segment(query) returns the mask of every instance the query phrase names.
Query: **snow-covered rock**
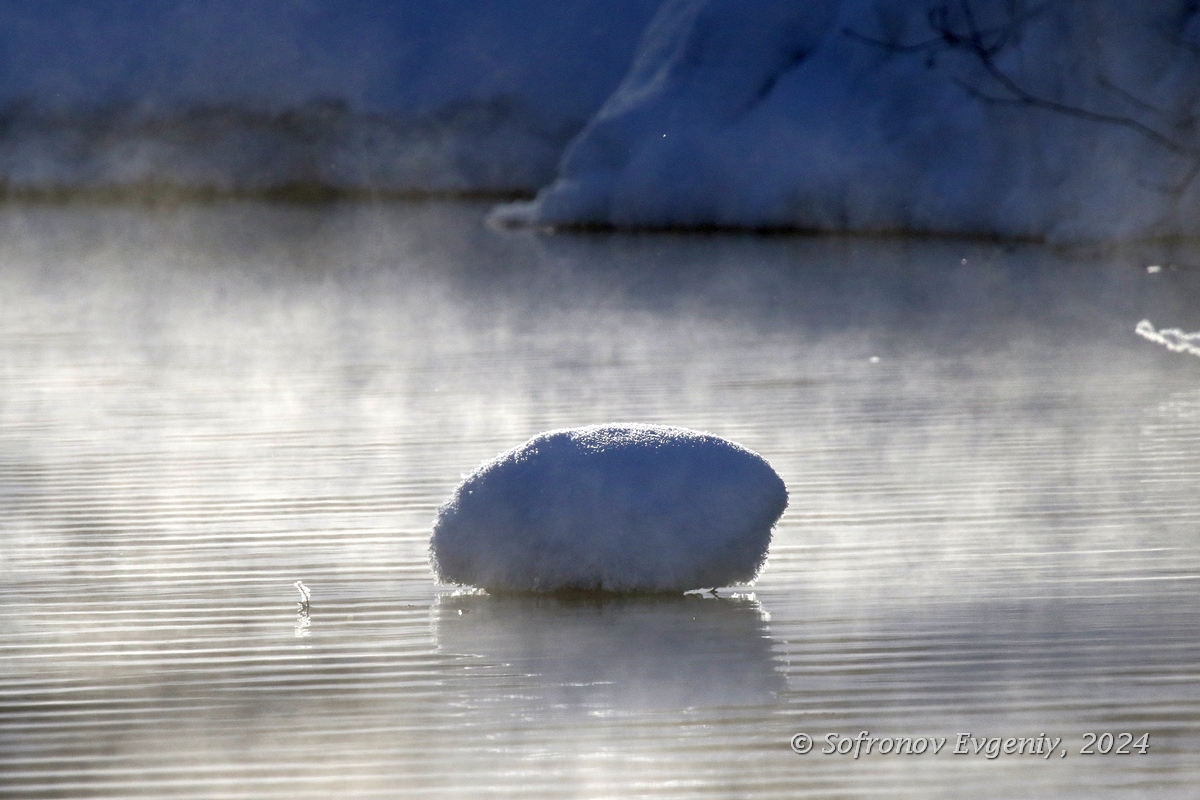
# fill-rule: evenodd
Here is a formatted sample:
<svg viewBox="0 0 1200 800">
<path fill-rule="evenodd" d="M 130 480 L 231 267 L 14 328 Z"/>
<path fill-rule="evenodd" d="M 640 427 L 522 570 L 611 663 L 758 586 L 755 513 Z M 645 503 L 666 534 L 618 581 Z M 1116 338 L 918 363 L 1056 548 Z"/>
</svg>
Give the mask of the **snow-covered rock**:
<svg viewBox="0 0 1200 800">
<path fill-rule="evenodd" d="M 1194 121 L 1200 109 L 1200 11 L 1187 0 L 1029 0 L 667 0 L 645 33 L 636 59 L 624 82 L 571 145 L 560 166 L 558 179 L 532 202 L 501 207 L 494 218 L 502 224 L 674 227 L 718 226 L 856 231 L 898 231 L 1079 240 L 1200 233 L 1200 134 Z"/>
<path fill-rule="evenodd" d="M 438 514 L 431 540 L 432 565 L 440 581 L 497 590 L 547 592 L 564 590 L 674 592 L 752 581 L 764 563 L 773 527 L 787 506 L 787 489 L 763 457 L 720 437 L 680 428 L 649 425 L 617 424 L 547 432 L 483 465 L 463 481 Z"/>
</svg>

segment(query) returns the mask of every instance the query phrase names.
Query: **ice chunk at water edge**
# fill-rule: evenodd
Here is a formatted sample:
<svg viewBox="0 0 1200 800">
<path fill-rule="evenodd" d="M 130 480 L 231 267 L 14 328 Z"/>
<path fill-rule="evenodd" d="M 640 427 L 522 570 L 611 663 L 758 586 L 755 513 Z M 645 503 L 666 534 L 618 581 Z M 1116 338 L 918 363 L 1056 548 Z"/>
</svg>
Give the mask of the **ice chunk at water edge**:
<svg viewBox="0 0 1200 800">
<path fill-rule="evenodd" d="M 440 581 L 497 590 L 542 592 L 574 590 L 677 592 L 752 581 L 764 564 L 773 527 L 787 506 L 787 490 L 782 480 L 762 456 L 723 438 L 683 428 L 635 424 L 614 424 L 546 432 L 486 463 L 465 479 L 439 511 L 431 541 L 432 565 Z"/>
</svg>

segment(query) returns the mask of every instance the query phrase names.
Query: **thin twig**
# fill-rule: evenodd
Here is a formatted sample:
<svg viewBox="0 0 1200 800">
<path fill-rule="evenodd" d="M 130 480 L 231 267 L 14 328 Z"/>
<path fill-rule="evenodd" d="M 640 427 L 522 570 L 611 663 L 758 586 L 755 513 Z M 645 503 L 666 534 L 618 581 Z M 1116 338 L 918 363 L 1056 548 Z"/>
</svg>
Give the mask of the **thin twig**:
<svg viewBox="0 0 1200 800">
<path fill-rule="evenodd" d="M 958 0 L 966 28 L 965 34 L 956 29 L 950 22 L 950 2 L 944 2 L 930 9 L 926 19 L 937 37 L 914 44 L 903 44 L 875 39 L 847 28 L 842 29 L 847 36 L 871 45 L 902 53 L 924 52 L 929 58 L 941 51 L 962 50 L 972 54 L 989 77 L 1010 96 L 995 96 L 954 77 L 954 82 L 972 96 L 984 102 L 1038 108 L 1097 123 L 1118 126 L 1131 130 L 1171 152 L 1197 160 L 1195 170 L 1189 170 L 1189 178 L 1185 185 L 1200 174 L 1200 147 L 1182 142 L 1133 117 L 1096 111 L 1039 96 L 1025 88 L 996 64 L 995 57 L 1007 48 L 1022 27 L 1049 7 L 1056 0 L 1048 0 L 1020 14 L 1014 14 L 1010 6 L 1011 18 L 1006 24 L 981 28 L 971 0 Z M 1127 100 L 1152 113 L 1165 117 L 1165 113 L 1105 80 L 1100 84 L 1123 95 Z"/>
<path fill-rule="evenodd" d="M 1149 113 L 1164 117 L 1167 116 L 1165 112 L 1157 107 L 1135 96 L 1126 90 L 1118 86 L 1101 73 L 1097 72 L 1096 77 L 1097 83 L 1102 87 L 1116 94 L 1128 102 Z"/>
</svg>

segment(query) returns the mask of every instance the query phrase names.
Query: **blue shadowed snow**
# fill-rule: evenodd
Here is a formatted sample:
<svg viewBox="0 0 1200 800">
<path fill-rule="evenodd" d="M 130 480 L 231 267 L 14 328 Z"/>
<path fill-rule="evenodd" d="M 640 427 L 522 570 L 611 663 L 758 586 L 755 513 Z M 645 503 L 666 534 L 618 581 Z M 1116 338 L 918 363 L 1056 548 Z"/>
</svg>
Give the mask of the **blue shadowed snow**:
<svg viewBox="0 0 1200 800">
<path fill-rule="evenodd" d="M 546 432 L 486 463 L 464 480 L 438 514 L 431 542 L 432 565 L 440 581 L 497 590 L 547 592 L 566 590 L 679 592 L 751 581 L 765 561 L 773 527 L 787 506 L 787 492 L 782 480 L 761 456 L 720 437 L 681 428 L 649 425 L 617 424 Z"/>
<path fill-rule="evenodd" d="M 718 226 L 1006 235 L 1064 241 L 1159 235 L 1195 235 L 1200 205 L 1200 139 L 1194 123 L 1200 104 L 1200 10 L 1179 0 L 1055 0 L 1040 3 L 1005 0 L 668 0 L 644 34 L 637 57 L 621 86 L 571 144 L 560 165 L 558 179 L 532 202 L 501 207 L 495 219 L 502 224 L 668 227 Z"/>
<path fill-rule="evenodd" d="M 659 0 L 509 0 L 503 3 L 450 0 L 62 0 L 50 3 L 0 0 L 0 180 L 12 188 L 123 186 L 143 182 L 239 190 L 306 182 L 342 188 L 449 191 L 530 191 L 550 180 L 564 146 L 616 87 Z"/>
<path fill-rule="evenodd" d="M 124 103 L 150 108 L 227 105 L 280 110 L 317 100 L 339 100 L 358 112 L 411 114 L 433 111 L 455 102 L 517 98 L 540 112 L 567 119 L 590 116 L 621 79 L 640 33 L 658 5 L 658 0 L 511 0 L 501 3 L 449 0 L 59 0 L 52 3 L 0 0 L 0 102 L 26 100 L 59 110 Z"/>
<path fill-rule="evenodd" d="M 1200 197 L 1200 11 L 1191 0 L 709 0 L 516 0 L 500 4 L 463 0 L 62 0 L 50 4 L 0 0 L 0 187 L 9 191 L 162 185 L 244 191 L 295 185 L 394 191 L 541 193 L 534 202 L 501 207 L 497 222 L 538 226 L 720 227 L 993 235 L 1066 241 L 1197 234 Z"/>
</svg>

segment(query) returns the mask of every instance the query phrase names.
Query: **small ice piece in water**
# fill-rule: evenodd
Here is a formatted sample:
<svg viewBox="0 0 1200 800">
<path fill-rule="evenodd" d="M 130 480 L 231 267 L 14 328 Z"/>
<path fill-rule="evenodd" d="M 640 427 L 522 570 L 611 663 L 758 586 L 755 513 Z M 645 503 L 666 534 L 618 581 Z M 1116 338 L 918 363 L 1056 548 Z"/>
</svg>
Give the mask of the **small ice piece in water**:
<svg viewBox="0 0 1200 800">
<path fill-rule="evenodd" d="M 788 504 L 783 481 L 762 456 L 723 438 L 683 428 L 640 424 L 612 424 L 546 432 L 486 463 L 466 478 L 439 511 L 430 546 L 433 569 L 441 582 L 471 585 L 495 591 L 546 592 L 564 591 L 679 592 L 753 581 L 764 563 L 773 528 Z"/>
<path fill-rule="evenodd" d="M 293 585 L 299 592 L 301 596 L 301 600 L 299 604 L 302 609 L 307 610 L 309 606 L 311 594 L 307 586 L 302 581 L 296 580 Z"/>
<path fill-rule="evenodd" d="M 1200 356 L 1200 332 L 1189 333 L 1177 328 L 1165 328 L 1157 330 L 1149 320 L 1141 320 L 1135 328 L 1135 332 L 1142 337 L 1166 347 L 1173 352 L 1182 352 Z"/>
</svg>

